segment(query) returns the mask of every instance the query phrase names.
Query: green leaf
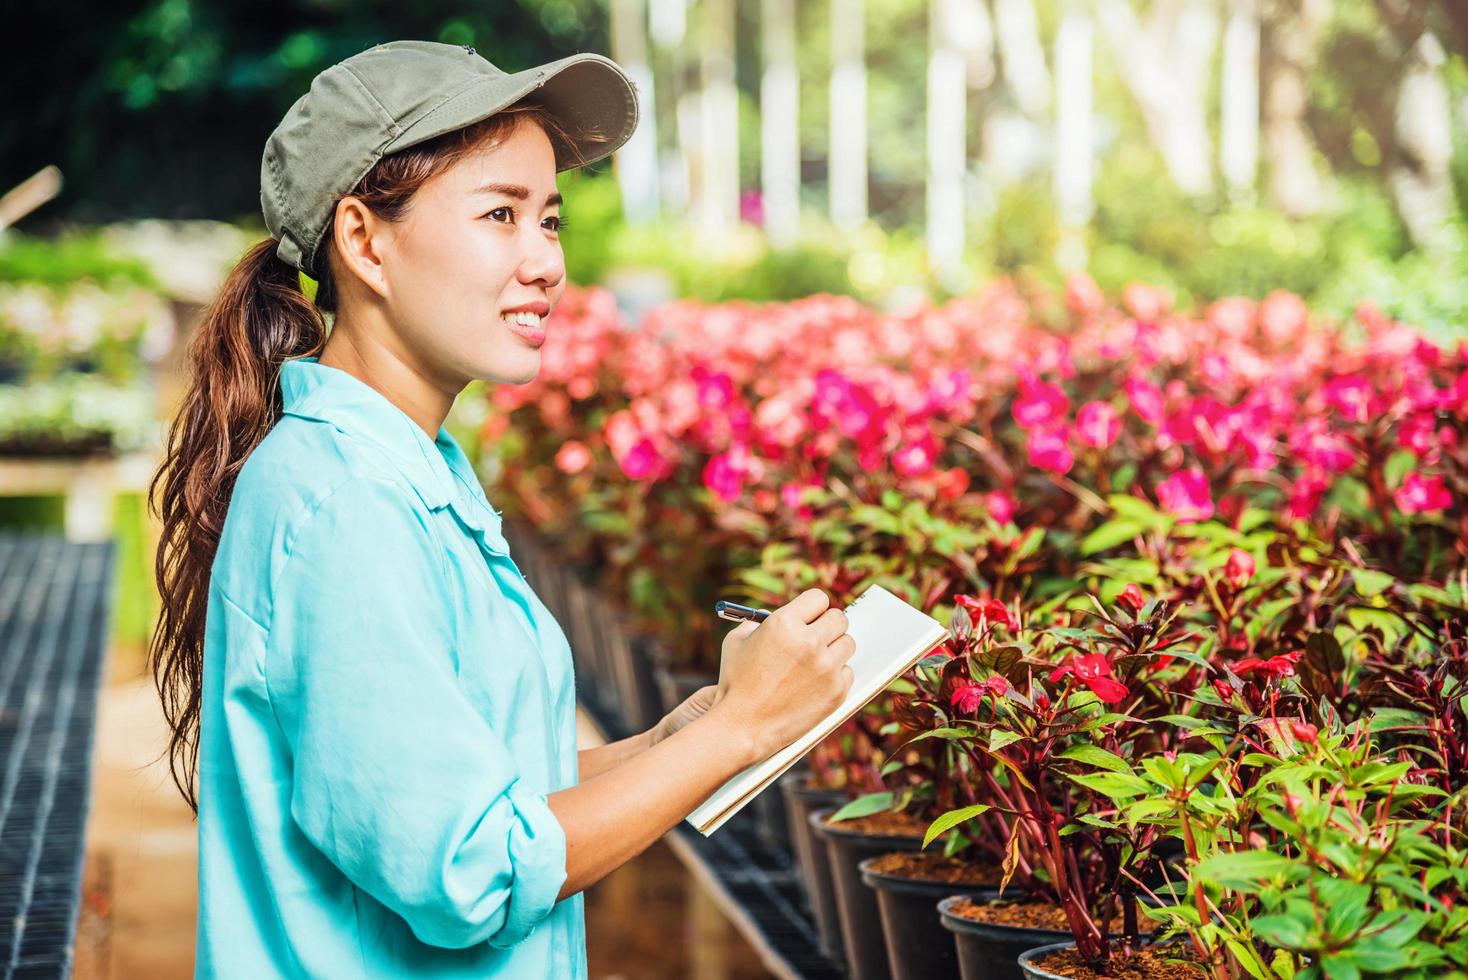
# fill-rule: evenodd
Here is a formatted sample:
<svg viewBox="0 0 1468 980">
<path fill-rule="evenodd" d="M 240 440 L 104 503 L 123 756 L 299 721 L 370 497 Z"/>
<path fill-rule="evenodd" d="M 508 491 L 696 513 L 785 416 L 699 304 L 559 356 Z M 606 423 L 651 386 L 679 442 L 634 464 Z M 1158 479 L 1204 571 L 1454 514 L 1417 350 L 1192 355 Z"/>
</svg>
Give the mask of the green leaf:
<svg viewBox="0 0 1468 980">
<path fill-rule="evenodd" d="M 1390 587 L 1395 580 L 1393 575 L 1383 572 L 1363 568 L 1355 570 L 1352 574 L 1353 582 L 1356 592 L 1362 596 L 1369 598 L 1380 594 Z"/>
<path fill-rule="evenodd" d="M 1310 925 L 1288 915 L 1276 914 L 1259 916 L 1253 919 L 1251 924 L 1255 934 L 1273 946 L 1291 949 L 1302 949 L 1306 947 Z"/>
<path fill-rule="evenodd" d="M 1058 758 L 1071 759 L 1114 772 L 1131 774 L 1132 770 L 1130 765 L 1119 756 L 1096 745 L 1082 744 L 1070 748 L 1060 753 Z"/>
<path fill-rule="evenodd" d="M 996 729 L 991 732 L 989 747 L 990 752 L 994 752 L 1024 737 L 1021 733 L 1005 729 Z"/>
<path fill-rule="evenodd" d="M 935 838 L 949 830 L 989 810 L 990 806 L 986 804 L 975 804 L 970 806 L 946 812 L 935 819 L 926 832 L 923 843 L 925 849 Z"/>
<path fill-rule="evenodd" d="M 1291 859 L 1263 850 L 1253 850 L 1223 853 L 1201 861 L 1193 869 L 1193 879 L 1217 882 L 1226 887 L 1248 890 L 1261 880 L 1274 878 L 1297 870 L 1297 863 Z"/>
<path fill-rule="evenodd" d="M 1134 775 L 1108 772 L 1094 775 L 1069 775 L 1071 780 L 1114 800 L 1146 795 L 1152 791 L 1152 787 L 1144 780 Z"/>
<path fill-rule="evenodd" d="M 842 807 L 830 818 L 830 823 L 859 818 L 890 810 L 893 805 L 895 798 L 894 793 L 890 791 L 884 791 L 865 795 L 854 800 Z"/>
<path fill-rule="evenodd" d="M 1147 529 L 1138 522 L 1124 519 L 1107 522 L 1086 536 L 1080 547 L 1080 555 L 1087 556 L 1109 549 L 1132 540 Z"/>
</svg>

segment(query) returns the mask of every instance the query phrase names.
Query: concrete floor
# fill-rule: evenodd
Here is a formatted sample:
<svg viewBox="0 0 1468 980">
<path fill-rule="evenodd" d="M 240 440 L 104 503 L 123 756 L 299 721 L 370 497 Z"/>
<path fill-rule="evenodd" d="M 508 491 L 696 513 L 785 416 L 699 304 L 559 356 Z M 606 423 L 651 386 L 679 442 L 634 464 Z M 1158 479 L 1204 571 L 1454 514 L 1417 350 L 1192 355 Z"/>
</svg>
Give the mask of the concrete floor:
<svg viewBox="0 0 1468 980">
<path fill-rule="evenodd" d="M 80 980 L 169 980 L 192 977 L 197 873 L 195 824 L 173 783 L 164 757 L 165 731 L 158 698 L 139 651 L 113 650 L 99 705 L 82 908 L 78 923 L 76 977 Z M 745 980 L 768 975 L 753 952 L 664 844 L 659 843 L 587 892 L 588 960 L 592 977 L 607 980 L 694 978 L 701 980 Z"/>
</svg>

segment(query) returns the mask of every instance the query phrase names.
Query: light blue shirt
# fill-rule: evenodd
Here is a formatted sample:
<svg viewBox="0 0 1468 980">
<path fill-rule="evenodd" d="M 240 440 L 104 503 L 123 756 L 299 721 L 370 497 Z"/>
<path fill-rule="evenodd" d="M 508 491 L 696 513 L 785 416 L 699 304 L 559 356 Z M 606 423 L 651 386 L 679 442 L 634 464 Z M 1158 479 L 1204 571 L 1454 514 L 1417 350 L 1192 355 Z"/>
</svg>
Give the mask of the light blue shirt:
<svg viewBox="0 0 1468 980">
<path fill-rule="evenodd" d="M 229 506 L 208 591 L 198 793 L 199 889 L 196 977 L 580 978 L 586 975 L 582 897 L 555 901 L 566 876 L 566 838 L 545 797 L 577 782 L 574 678 L 566 636 L 512 562 L 500 524 L 461 448 L 442 427 L 435 440 L 376 390 L 345 372 L 302 358 L 284 363 L 280 381 L 285 414 L 242 466 Z"/>
</svg>

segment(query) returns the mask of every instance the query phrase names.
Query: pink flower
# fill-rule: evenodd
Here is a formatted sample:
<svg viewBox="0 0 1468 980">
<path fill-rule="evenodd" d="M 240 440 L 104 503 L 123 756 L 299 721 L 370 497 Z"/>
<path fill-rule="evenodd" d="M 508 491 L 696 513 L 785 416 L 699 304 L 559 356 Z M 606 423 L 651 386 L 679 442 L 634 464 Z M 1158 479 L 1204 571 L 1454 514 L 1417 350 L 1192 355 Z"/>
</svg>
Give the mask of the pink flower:
<svg viewBox="0 0 1468 980">
<path fill-rule="evenodd" d="M 1165 417 L 1165 399 L 1161 389 L 1144 379 L 1132 377 L 1124 383 L 1124 390 L 1127 396 L 1132 410 L 1146 422 L 1156 425 Z"/>
<path fill-rule="evenodd" d="M 1013 416 L 1020 427 L 1028 429 L 1047 425 L 1064 418 L 1069 410 L 1069 399 L 1059 386 L 1038 380 L 1026 373 L 1020 376 L 1019 394 L 1012 407 Z"/>
<path fill-rule="evenodd" d="M 1281 290 L 1270 294 L 1260 303 L 1258 319 L 1264 334 L 1277 345 L 1282 345 L 1294 339 L 1304 328 L 1308 321 L 1308 308 L 1303 299 L 1292 293 Z"/>
<path fill-rule="evenodd" d="M 1063 474 L 1067 472 L 1074 466 L 1074 454 L 1069 445 L 1065 431 L 1061 429 L 1032 429 L 1028 435 L 1028 459 L 1031 466 Z"/>
<path fill-rule="evenodd" d="M 1157 486 L 1157 493 L 1160 506 L 1177 517 L 1180 523 L 1190 523 L 1209 519 L 1215 512 L 1207 477 L 1201 468 L 1195 466 L 1174 474 Z"/>
<path fill-rule="evenodd" d="M 737 499 L 742 493 L 744 485 L 744 472 L 731 458 L 727 452 L 710 458 L 703 471 L 703 484 L 723 501 L 730 502 Z"/>
<path fill-rule="evenodd" d="M 1123 289 L 1122 303 L 1136 320 L 1144 322 L 1152 322 L 1158 320 L 1171 309 L 1172 301 L 1171 291 L 1163 287 L 1134 282 L 1129 284 Z"/>
<path fill-rule="evenodd" d="M 1115 703 L 1127 698 L 1129 689 L 1112 675 L 1112 665 L 1103 653 L 1092 653 L 1073 658 L 1052 672 L 1049 678 L 1053 684 L 1068 674 L 1085 683 L 1104 703 Z"/>
<path fill-rule="evenodd" d="M 1415 470 L 1407 474 L 1402 483 L 1392 497 L 1401 512 L 1410 514 L 1442 511 L 1452 506 L 1453 497 L 1440 475 L 1425 477 Z"/>
<path fill-rule="evenodd" d="M 582 471 L 592 462 L 592 456 L 590 450 L 581 442 L 572 440 L 563 444 L 558 451 L 555 458 L 555 466 L 566 474 L 574 474 Z"/>
<path fill-rule="evenodd" d="M 1398 435 L 1398 442 L 1420 459 L 1438 455 L 1439 445 L 1437 440 L 1435 414 L 1429 411 L 1422 411 L 1408 416 L 1399 424 Z"/>
<path fill-rule="evenodd" d="M 976 632 L 982 633 L 988 623 L 1004 626 L 1011 631 L 1018 630 L 1018 622 L 1002 602 L 996 599 L 984 599 L 966 595 L 957 595 L 954 603 L 965 610 L 969 615 Z"/>
<path fill-rule="evenodd" d="M 1239 589 L 1246 585 L 1255 576 L 1256 568 L 1254 559 L 1249 553 L 1237 548 L 1233 548 L 1230 553 L 1224 569 L 1225 578 L 1234 589 Z"/>
<path fill-rule="evenodd" d="M 1107 448 L 1115 442 L 1120 430 L 1120 421 L 1112 405 L 1108 402 L 1092 401 L 1082 406 L 1078 412 L 1076 425 L 1078 438 L 1083 443 L 1096 448 Z"/>
<path fill-rule="evenodd" d="M 1105 307 L 1105 297 L 1095 280 L 1088 273 L 1080 272 L 1068 277 L 1065 284 L 1065 303 L 1070 312 L 1077 316 L 1088 316 L 1099 312 Z"/>
<path fill-rule="evenodd" d="M 984 495 L 984 503 L 990 515 L 1000 524 L 1006 524 L 1012 521 L 1017 510 L 1017 503 L 1013 498 L 1003 491 L 994 491 Z"/>
</svg>

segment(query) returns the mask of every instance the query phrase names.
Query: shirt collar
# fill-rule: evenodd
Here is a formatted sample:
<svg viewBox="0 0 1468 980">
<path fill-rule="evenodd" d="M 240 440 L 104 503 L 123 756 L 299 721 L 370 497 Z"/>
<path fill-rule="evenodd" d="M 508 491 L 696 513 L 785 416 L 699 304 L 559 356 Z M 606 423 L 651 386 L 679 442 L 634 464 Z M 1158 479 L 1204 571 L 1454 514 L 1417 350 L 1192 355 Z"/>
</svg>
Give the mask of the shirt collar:
<svg viewBox="0 0 1468 980">
<path fill-rule="evenodd" d="M 316 355 L 289 359 L 281 366 L 280 381 L 284 413 L 325 422 L 349 434 L 369 440 L 387 451 L 431 510 L 449 505 L 471 526 L 482 530 L 486 522 L 498 531 L 501 515 L 488 501 L 465 453 L 443 425 L 432 440 L 420 426 L 376 389 L 346 371 L 320 364 Z"/>
</svg>

